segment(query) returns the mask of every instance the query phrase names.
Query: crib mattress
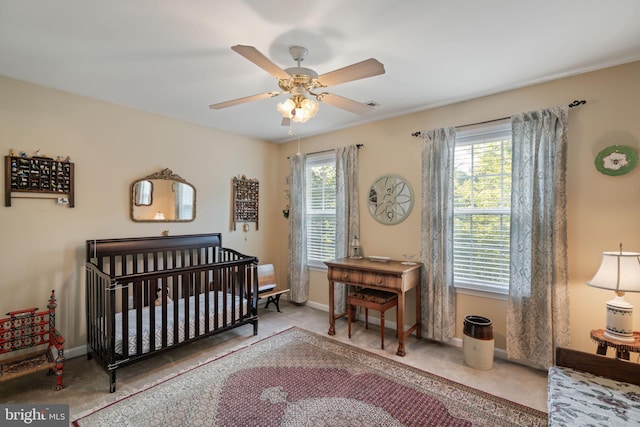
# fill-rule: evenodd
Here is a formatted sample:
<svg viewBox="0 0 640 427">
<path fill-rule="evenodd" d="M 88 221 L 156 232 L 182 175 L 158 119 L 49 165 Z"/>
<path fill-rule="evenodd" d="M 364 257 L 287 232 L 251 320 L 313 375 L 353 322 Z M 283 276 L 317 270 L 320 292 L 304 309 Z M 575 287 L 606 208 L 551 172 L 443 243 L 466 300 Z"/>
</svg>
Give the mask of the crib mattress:
<svg viewBox="0 0 640 427">
<path fill-rule="evenodd" d="M 242 312 L 247 314 L 249 305 L 247 300 L 227 294 L 226 299 L 226 308 L 222 292 L 217 292 L 218 296 L 217 310 L 215 304 L 215 296 L 216 292 L 212 291 L 209 295 L 209 330 L 213 330 L 217 320 L 219 326 L 223 325 L 226 319 L 226 324 L 230 324 L 234 319 L 239 321 L 242 306 Z M 186 320 L 184 299 L 167 302 L 167 346 L 174 345 L 174 305 L 178 304 L 178 343 L 185 340 L 185 327 L 187 320 L 189 325 L 189 339 L 194 338 L 196 329 L 195 296 L 190 296 L 189 301 L 189 318 Z M 128 353 L 131 357 L 137 354 L 137 328 L 136 309 L 128 310 L 128 337 L 127 341 Z M 150 307 L 144 307 L 142 311 L 142 354 L 150 352 L 151 333 L 150 326 Z M 117 313 L 115 317 L 115 352 L 123 355 L 123 336 L 122 313 Z M 162 306 L 153 306 L 155 313 L 155 350 L 162 348 Z M 199 329 L 201 333 L 205 330 L 205 321 L 206 317 L 205 306 L 205 294 L 199 294 Z M 235 300 L 235 312 L 232 313 L 232 304 Z"/>
</svg>

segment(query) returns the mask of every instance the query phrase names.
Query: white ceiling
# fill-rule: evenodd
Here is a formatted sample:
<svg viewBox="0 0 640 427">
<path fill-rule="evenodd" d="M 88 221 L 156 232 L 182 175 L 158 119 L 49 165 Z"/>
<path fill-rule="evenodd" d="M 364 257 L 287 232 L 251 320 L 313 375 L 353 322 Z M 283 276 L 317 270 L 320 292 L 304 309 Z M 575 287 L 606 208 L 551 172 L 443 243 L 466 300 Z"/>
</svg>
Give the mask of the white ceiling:
<svg viewBox="0 0 640 427">
<path fill-rule="evenodd" d="M 307 136 L 416 111 L 640 59 L 640 0 L 544 0 L 530 1 L 498 0 L 300 0 L 292 1 L 270 0 L 0 0 L 0 74 L 34 83 L 277 143 L 290 139 L 275 106 L 286 99 L 285 95 L 216 111 L 207 108 L 210 104 L 279 89 L 274 78 L 229 48 L 237 44 L 252 45 L 284 69 L 295 65 L 287 50 L 292 45 L 306 46 L 310 53 L 302 65 L 322 74 L 372 57 L 385 64 L 386 74 L 334 86 L 326 91 L 362 102 L 374 101 L 381 105 L 372 113 L 363 117 L 322 103 L 317 116 L 304 124 L 294 124 L 295 135 Z"/>
</svg>

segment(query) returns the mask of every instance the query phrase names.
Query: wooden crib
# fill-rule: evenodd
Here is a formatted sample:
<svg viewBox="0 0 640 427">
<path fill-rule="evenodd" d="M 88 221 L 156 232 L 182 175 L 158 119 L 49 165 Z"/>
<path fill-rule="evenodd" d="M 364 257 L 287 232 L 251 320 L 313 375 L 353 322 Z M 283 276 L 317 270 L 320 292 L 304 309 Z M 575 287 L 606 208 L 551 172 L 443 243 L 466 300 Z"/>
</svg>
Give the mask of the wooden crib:
<svg viewBox="0 0 640 427">
<path fill-rule="evenodd" d="M 86 292 L 88 357 L 96 356 L 110 375 L 110 393 L 116 390 L 116 369 L 189 342 L 252 323 L 254 336 L 258 333 L 257 303 L 258 299 L 257 258 L 221 247 L 221 233 L 209 234 L 94 240 L 86 241 Z"/>
</svg>

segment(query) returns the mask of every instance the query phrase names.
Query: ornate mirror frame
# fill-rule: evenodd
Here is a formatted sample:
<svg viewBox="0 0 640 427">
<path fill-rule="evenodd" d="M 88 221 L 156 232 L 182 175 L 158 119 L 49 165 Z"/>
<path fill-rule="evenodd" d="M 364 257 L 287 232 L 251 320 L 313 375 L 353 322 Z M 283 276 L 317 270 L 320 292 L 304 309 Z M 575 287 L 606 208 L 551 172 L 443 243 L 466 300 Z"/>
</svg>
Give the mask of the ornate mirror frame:
<svg viewBox="0 0 640 427">
<path fill-rule="evenodd" d="M 394 225 L 403 222 L 409 215 L 413 207 L 414 201 L 414 195 L 412 187 L 404 177 L 394 174 L 386 174 L 375 179 L 370 188 L 368 196 L 368 203 L 369 211 L 373 218 L 380 223 L 386 225 Z"/>
<path fill-rule="evenodd" d="M 133 222 L 190 222 L 194 220 L 196 215 L 196 190 L 194 186 L 184 179 L 167 168 L 137 180 L 131 184 L 130 195 L 130 216 Z"/>
</svg>

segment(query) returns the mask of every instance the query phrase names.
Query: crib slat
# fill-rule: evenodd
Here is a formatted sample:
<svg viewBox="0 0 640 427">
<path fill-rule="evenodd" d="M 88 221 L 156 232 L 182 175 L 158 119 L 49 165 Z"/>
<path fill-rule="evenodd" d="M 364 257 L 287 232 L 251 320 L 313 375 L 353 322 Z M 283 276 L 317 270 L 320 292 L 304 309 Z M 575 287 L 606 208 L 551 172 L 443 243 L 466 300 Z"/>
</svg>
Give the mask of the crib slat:
<svg viewBox="0 0 640 427">
<path fill-rule="evenodd" d="M 157 279 L 153 278 L 148 281 L 147 291 L 149 294 L 154 293 L 157 295 L 157 298 L 161 298 L 161 300 L 165 300 L 164 295 L 164 290 L 158 287 L 157 283 Z M 156 316 L 155 318 L 156 311 L 155 307 L 156 307 L 155 299 L 150 298 L 149 311 L 149 330 L 152 331 L 156 331 Z M 149 351 L 152 352 L 156 349 L 156 333 L 151 332 L 149 338 Z M 161 289 L 157 294 L 156 289 Z"/>
<path fill-rule="evenodd" d="M 195 323 L 194 328 L 194 336 L 200 336 L 202 333 L 200 325 L 201 314 L 200 305 L 201 296 L 205 299 L 200 286 L 200 274 L 196 272 L 190 274 L 193 288 L 194 288 L 194 299 L 195 303 L 194 312 Z M 203 311 L 202 315 L 208 315 L 208 308 L 207 303 L 208 302 L 204 301 Z"/>
<path fill-rule="evenodd" d="M 214 270 L 214 308 L 215 312 L 214 323 L 214 329 L 216 330 L 220 328 L 219 317 L 219 310 L 218 308 L 220 303 L 219 298 L 221 287 L 220 289 L 221 278 L 222 272 L 220 268 Z"/>
<path fill-rule="evenodd" d="M 223 271 L 223 278 L 220 284 L 226 284 L 222 290 L 222 305 L 224 312 L 222 318 L 222 326 L 223 328 L 227 326 L 226 306 L 227 308 L 228 304 L 229 277 L 230 279 L 229 273 L 229 269 L 225 268 Z"/>
<path fill-rule="evenodd" d="M 191 308 L 190 304 L 191 300 L 190 298 L 191 294 L 190 289 L 190 276 L 187 274 L 182 274 L 178 276 L 182 285 L 182 297 L 184 301 L 184 339 L 186 340 L 190 338 L 190 330 Z"/>
<path fill-rule="evenodd" d="M 167 308 L 168 304 L 167 298 L 163 299 L 162 308 L 161 332 L 162 348 L 168 348 L 168 312 Z M 163 291 L 166 289 L 168 293 L 168 284 L 161 279 L 160 278 L 159 284 Z"/>
<path fill-rule="evenodd" d="M 177 344 L 179 341 L 179 305 L 175 303 L 173 305 L 173 345 Z M 179 284 L 177 280 L 174 275 L 169 276 L 174 279 L 172 284 L 173 286 L 173 294 L 176 301 L 180 298 L 179 288 Z"/>
<path fill-rule="evenodd" d="M 201 280 L 202 280 L 201 285 L 203 287 L 205 303 L 206 312 L 205 313 L 205 317 L 204 332 L 205 334 L 210 332 L 211 325 L 210 322 L 210 318 L 212 314 L 211 303 L 211 297 L 210 290 L 211 292 L 211 287 L 209 283 L 210 282 L 210 278 L 207 271 L 202 273 Z M 215 307 L 212 313 L 215 313 Z"/>
</svg>

